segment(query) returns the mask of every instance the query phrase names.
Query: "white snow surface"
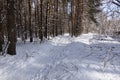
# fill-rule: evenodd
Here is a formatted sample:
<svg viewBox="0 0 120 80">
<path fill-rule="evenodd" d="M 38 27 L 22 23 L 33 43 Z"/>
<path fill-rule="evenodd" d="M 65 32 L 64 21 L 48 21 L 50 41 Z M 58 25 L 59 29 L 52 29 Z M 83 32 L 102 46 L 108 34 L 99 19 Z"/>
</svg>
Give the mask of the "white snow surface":
<svg viewBox="0 0 120 80">
<path fill-rule="evenodd" d="M 17 43 L 17 55 L 13 56 L 8 55 L 4 56 L 0 56 L 0 80 L 120 80 L 120 42 L 117 41 L 109 37 L 101 40 L 95 38 L 96 34 L 90 33 L 88 34 L 84 34 L 78 37 L 71 37 L 67 34 L 66 34 L 62 36 L 58 36 L 42 43 L 37 42 L 37 41 L 32 43 L 26 42 L 25 44 L 21 42 Z"/>
</svg>

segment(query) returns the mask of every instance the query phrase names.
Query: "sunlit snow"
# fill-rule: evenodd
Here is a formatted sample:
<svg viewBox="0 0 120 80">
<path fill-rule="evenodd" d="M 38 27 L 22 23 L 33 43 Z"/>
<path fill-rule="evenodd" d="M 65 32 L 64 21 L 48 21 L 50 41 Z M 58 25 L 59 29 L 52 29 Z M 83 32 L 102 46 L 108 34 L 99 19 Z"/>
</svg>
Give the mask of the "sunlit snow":
<svg viewBox="0 0 120 80">
<path fill-rule="evenodd" d="M 120 42 L 119 42 L 115 40 L 110 37 L 105 37 L 101 40 L 96 37 L 98 35 L 91 33 L 87 34 L 84 34 L 78 37 L 70 37 L 68 33 L 62 36 L 58 36 L 42 43 L 36 42 L 38 41 L 31 43 L 28 42 L 24 43 L 19 41 L 17 44 L 17 55 L 13 56 L 8 55 L 4 56 L 0 56 L 0 80 L 120 80 Z"/>
</svg>

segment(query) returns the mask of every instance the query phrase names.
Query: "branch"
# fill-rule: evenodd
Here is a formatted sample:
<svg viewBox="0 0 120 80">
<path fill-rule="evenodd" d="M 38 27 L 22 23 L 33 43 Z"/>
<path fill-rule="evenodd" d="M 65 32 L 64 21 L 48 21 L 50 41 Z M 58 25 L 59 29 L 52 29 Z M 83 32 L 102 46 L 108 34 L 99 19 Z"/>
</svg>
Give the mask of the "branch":
<svg viewBox="0 0 120 80">
<path fill-rule="evenodd" d="M 120 7 L 120 1 L 119 0 L 115 0 L 118 2 L 112 1 L 113 5 L 114 4 Z"/>
<path fill-rule="evenodd" d="M 120 0 L 115 0 L 119 3 L 120 3 Z"/>
</svg>

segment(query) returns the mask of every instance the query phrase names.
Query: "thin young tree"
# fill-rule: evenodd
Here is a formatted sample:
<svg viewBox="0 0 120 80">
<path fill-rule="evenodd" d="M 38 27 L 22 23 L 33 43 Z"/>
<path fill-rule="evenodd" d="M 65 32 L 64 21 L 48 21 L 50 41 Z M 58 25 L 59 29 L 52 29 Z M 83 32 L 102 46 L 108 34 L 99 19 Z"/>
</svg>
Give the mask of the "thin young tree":
<svg viewBox="0 0 120 80">
<path fill-rule="evenodd" d="M 2 24 L 2 6 L 3 8 L 2 4 L 2 0 L 0 2 L 0 52 L 2 52 L 2 38 L 3 40 L 2 35 L 2 27 L 3 29 Z"/>
<path fill-rule="evenodd" d="M 33 42 L 33 34 L 32 25 L 32 21 L 31 23 L 32 19 L 31 21 L 32 17 L 32 13 L 31 15 L 32 11 L 31 12 L 32 8 L 32 6 L 31 8 L 32 4 L 31 0 L 28 0 L 28 4 L 29 14 L 28 18 L 29 20 L 29 30 L 30 42 Z"/>
<path fill-rule="evenodd" d="M 39 26 L 39 38 L 42 42 L 43 40 L 43 0 L 40 0 L 40 19 L 38 23 L 40 23 Z M 39 15 L 39 14 L 38 13 L 38 15 Z"/>
<path fill-rule="evenodd" d="M 46 11 L 45 24 L 45 28 L 44 35 L 46 39 L 48 35 L 48 16 L 49 6 L 49 2 L 50 4 L 49 0 L 47 0 L 46 7 Z"/>
<path fill-rule="evenodd" d="M 28 33 L 28 24 L 27 26 L 28 22 L 27 17 L 28 19 L 27 14 L 27 0 L 24 0 L 24 26 L 23 35 L 26 40 L 28 36 L 27 37 Z"/>
<path fill-rule="evenodd" d="M 74 28 L 75 20 L 75 10 L 74 6 L 75 2 L 74 0 L 71 0 L 71 36 L 74 36 L 75 32 Z"/>
</svg>

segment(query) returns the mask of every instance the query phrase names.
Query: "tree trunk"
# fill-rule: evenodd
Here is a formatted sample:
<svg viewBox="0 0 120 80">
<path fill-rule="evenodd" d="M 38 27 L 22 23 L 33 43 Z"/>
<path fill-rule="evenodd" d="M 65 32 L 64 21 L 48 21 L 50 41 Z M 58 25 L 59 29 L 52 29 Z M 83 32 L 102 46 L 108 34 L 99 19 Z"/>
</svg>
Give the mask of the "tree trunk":
<svg viewBox="0 0 120 80">
<path fill-rule="evenodd" d="M 46 19 L 45 23 L 46 21 L 45 25 L 45 29 L 44 34 L 45 38 L 47 38 L 48 28 L 48 15 L 49 5 L 49 1 L 47 1 L 47 5 L 46 12 L 46 17 L 45 21 Z"/>
<path fill-rule="evenodd" d="M 43 26 L 43 20 L 42 22 L 43 18 L 43 0 L 41 0 L 40 3 L 40 19 L 39 23 L 40 21 L 39 30 L 39 37 L 41 40 L 42 42 L 43 38 L 43 34 L 42 29 L 43 31 L 42 26 L 43 28 L 42 24 Z"/>
<path fill-rule="evenodd" d="M 1 3 L 2 5 L 2 1 L 0 1 L 0 52 L 2 52 L 2 20 L 1 15 L 2 7 Z"/>
<path fill-rule="evenodd" d="M 29 19 L 29 30 L 30 42 L 33 42 L 33 34 L 31 21 L 31 2 L 32 1 L 28 0 L 29 12 L 29 17 L 28 15 Z"/>
<path fill-rule="evenodd" d="M 11 55 L 15 55 L 16 53 L 16 32 L 15 19 L 14 5 L 14 3 L 15 5 L 14 0 L 7 0 L 7 25 L 8 39 L 9 45 L 7 51 L 7 53 Z"/>
<path fill-rule="evenodd" d="M 1 10 L 0 12 L 0 52 L 2 52 L 2 27 L 1 14 Z"/>
<path fill-rule="evenodd" d="M 73 37 L 75 33 L 73 32 L 75 32 L 74 29 L 74 22 L 75 18 L 74 11 L 74 0 L 72 0 L 71 3 L 71 34 Z"/>
<path fill-rule="evenodd" d="M 56 14 L 55 13 L 56 17 L 55 21 L 56 19 L 55 23 L 56 21 L 55 28 L 55 36 L 59 35 L 58 34 L 58 3 L 59 5 L 58 0 L 55 0 L 56 4 L 55 6 L 55 10 Z"/>
<path fill-rule="evenodd" d="M 24 2 L 24 37 L 26 40 L 28 36 L 27 35 L 28 33 L 27 28 L 28 30 L 27 21 L 27 4 L 26 0 Z"/>
<path fill-rule="evenodd" d="M 83 11 L 84 5 L 83 4 L 83 0 L 79 0 L 79 5 L 80 11 L 79 12 L 81 13 L 77 14 L 79 15 L 79 21 L 80 22 L 79 25 L 79 35 L 82 34 L 83 30 L 84 30 L 83 25 Z M 82 15 L 80 15 L 78 14 L 80 14 Z"/>
</svg>

